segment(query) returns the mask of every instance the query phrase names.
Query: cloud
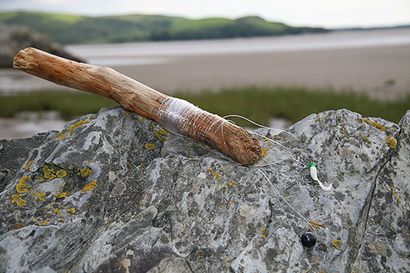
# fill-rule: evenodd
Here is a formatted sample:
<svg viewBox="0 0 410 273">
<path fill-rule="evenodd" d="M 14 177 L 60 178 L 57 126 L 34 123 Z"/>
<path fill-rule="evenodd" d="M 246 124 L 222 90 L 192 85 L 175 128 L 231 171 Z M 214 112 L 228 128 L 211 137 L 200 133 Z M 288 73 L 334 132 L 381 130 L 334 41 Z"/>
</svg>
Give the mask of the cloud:
<svg viewBox="0 0 410 273">
<path fill-rule="evenodd" d="M 63 0 L 39 0 L 39 2 L 42 2 L 48 4 L 58 4 L 63 2 Z"/>
</svg>

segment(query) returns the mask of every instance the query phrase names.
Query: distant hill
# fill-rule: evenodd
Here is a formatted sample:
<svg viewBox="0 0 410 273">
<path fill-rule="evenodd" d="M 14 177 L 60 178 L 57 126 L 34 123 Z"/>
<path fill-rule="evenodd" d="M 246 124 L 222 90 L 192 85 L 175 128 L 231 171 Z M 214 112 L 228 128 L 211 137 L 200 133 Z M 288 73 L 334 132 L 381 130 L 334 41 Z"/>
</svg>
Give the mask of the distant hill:
<svg viewBox="0 0 410 273">
<path fill-rule="evenodd" d="M 27 26 L 39 32 L 47 34 L 54 40 L 64 44 L 89 43 L 111 43 L 152 40 L 178 40 L 201 39 L 211 39 L 241 37 L 269 36 L 278 35 L 323 32 L 328 31 L 322 28 L 294 27 L 280 23 L 267 21 L 257 16 L 251 16 L 235 19 L 219 18 L 191 19 L 180 17 L 153 15 L 130 15 L 93 17 L 50 13 L 28 12 L 8 12 L 0 14 L 0 24 Z"/>
</svg>

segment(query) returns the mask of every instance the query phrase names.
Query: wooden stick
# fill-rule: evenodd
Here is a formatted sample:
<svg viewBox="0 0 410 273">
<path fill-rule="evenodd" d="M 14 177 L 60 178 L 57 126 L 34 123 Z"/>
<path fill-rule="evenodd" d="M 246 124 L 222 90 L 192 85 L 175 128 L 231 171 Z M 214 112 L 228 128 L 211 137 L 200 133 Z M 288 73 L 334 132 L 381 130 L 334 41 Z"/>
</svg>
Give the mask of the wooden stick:
<svg viewBox="0 0 410 273">
<path fill-rule="evenodd" d="M 126 109 L 147 118 L 155 121 L 162 125 L 165 122 L 161 113 L 164 103 L 172 97 L 168 96 L 142 84 L 108 67 L 101 67 L 72 61 L 52 55 L 37 49 L 29 47 L 20 51 L 14 58 L 14 67 L 28 73 L 58 84 L 98 94 L 115 100 Z M 199 115 L 183 118 L 187 121 L 180 133 L 216 148 L 236 161 L 244 165 L 251 165 L 257 162 L 261 157 L 261 147 L 259 141 L 251 136 L 248 132 L 216 115 L 201 110 Z M 220 125 L 215 128 L 216 123 Z"/>
</svg>

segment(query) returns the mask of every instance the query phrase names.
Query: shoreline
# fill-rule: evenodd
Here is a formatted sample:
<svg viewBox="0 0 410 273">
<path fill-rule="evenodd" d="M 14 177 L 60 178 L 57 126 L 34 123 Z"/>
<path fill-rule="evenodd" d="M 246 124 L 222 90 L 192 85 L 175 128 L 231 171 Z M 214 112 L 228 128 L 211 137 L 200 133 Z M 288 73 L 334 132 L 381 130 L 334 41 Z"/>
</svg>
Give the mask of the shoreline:
<svg viewBox="0 0 410 273">
<path fill-rule="evenodd" d="M 116 70 L 128 76 L 165 93 L 170 94 L 180 91 L 199 92 L 205 90 L 219 90 L 225 88 L 252 86 L 274 87 L 281 86 L 287 87 L 300 86 L 313 89 L 330 88 L 337 92 L 354 91 L 366 94 L 373 98 L 393 100 L 410 95 L 410 45 L 375 48 L 311 51 L 279 53 L 226 54 L 215 56 L 193 56 L 181 57 L 172 62 L 159 64 L 111 66 Z M 69 88 L 60 86 L 16 70 L 8 69 L 0 69 L 0 95 L 10 95 L 18 93 L 44 90 L 57 91 L 76 91 Z"/>
</svg>

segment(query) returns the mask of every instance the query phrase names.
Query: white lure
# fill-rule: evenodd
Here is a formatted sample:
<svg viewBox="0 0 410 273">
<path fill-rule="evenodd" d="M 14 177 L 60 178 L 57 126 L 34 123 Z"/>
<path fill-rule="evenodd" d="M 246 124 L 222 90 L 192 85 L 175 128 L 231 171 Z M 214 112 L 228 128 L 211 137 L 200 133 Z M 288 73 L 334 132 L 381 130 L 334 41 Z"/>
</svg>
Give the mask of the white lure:
<svg viewBox="0 0 410 273">
<path fill-rule="evenodd" d="M 322 190 L 326 191 L 330 191 L 332 189 L 332 185 L 326 186 L 318 179 L 317 172 L 316 163 L 314 162 L 310 162 L 312 163 L 309 163 L 308 167 L 310 171 L 310 175 L 313 180 L 318 182 L 318 183 Z"/>
</svg>

